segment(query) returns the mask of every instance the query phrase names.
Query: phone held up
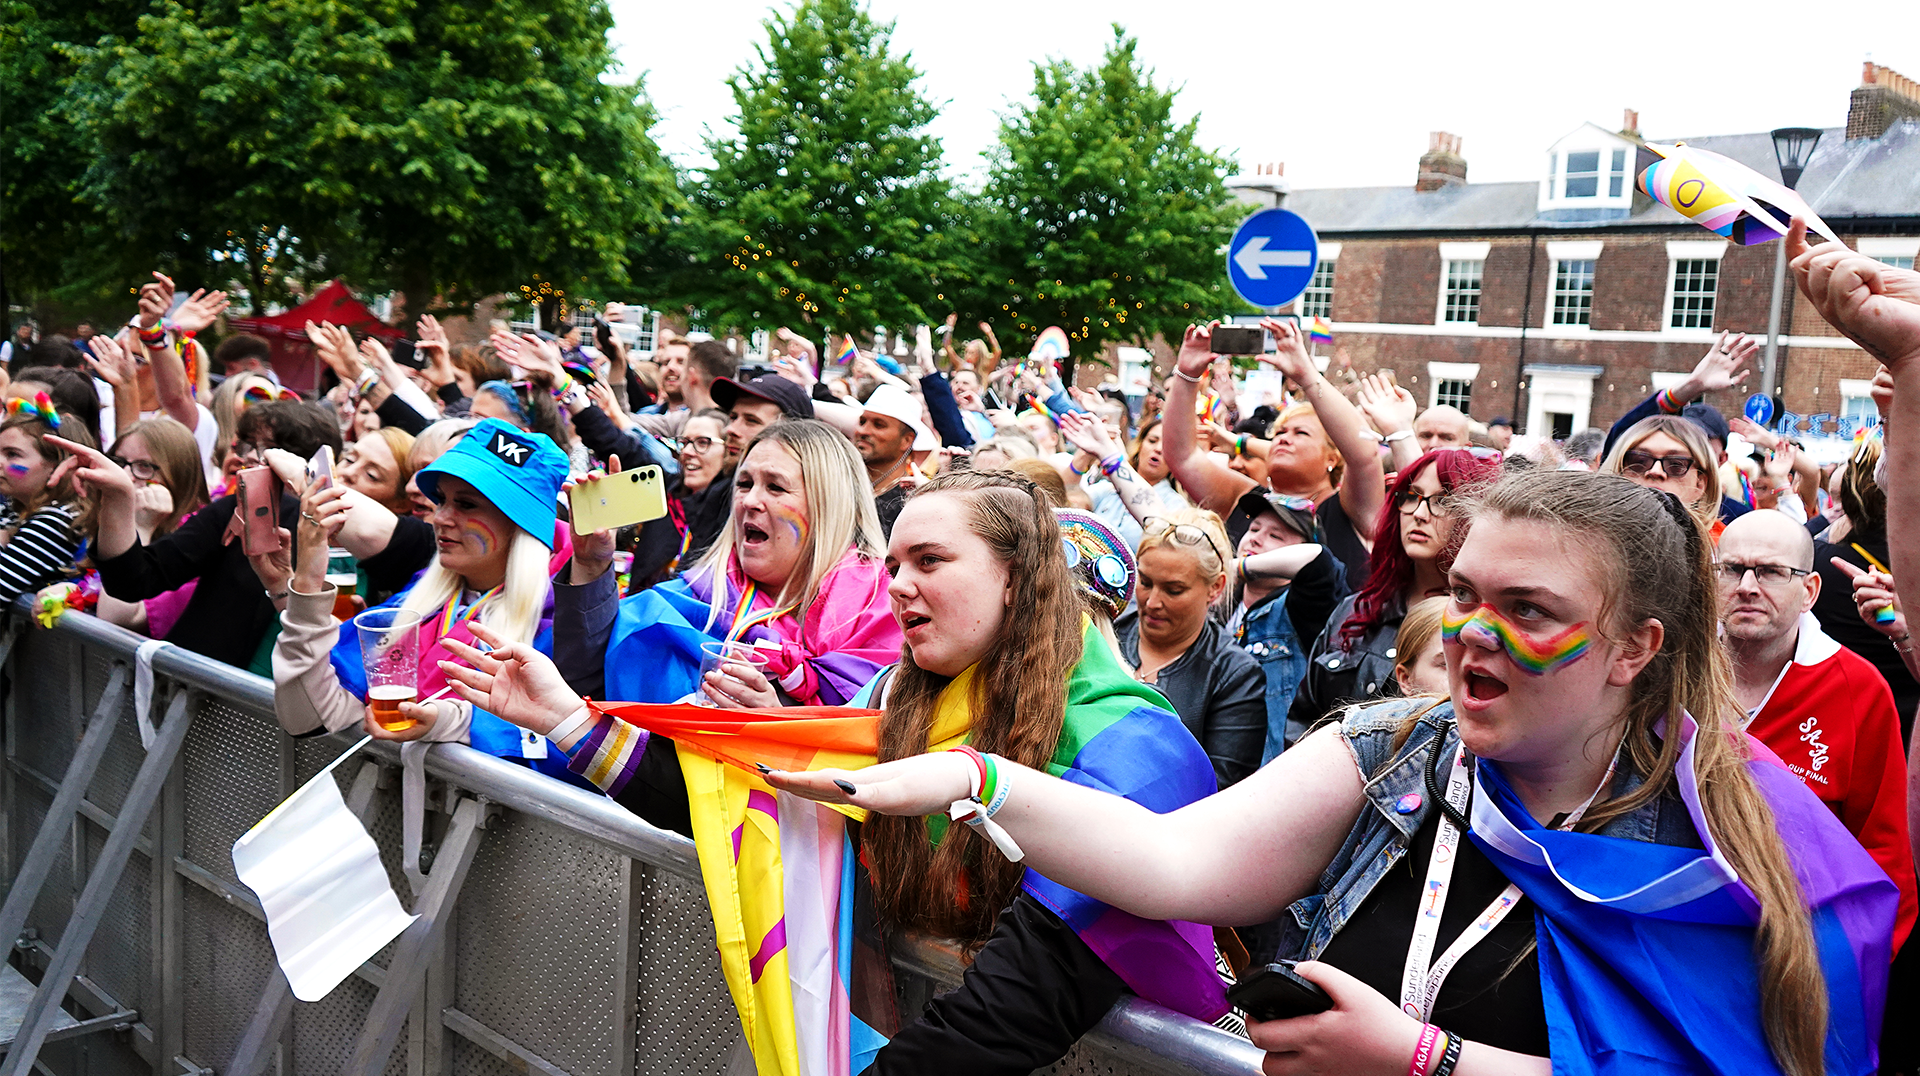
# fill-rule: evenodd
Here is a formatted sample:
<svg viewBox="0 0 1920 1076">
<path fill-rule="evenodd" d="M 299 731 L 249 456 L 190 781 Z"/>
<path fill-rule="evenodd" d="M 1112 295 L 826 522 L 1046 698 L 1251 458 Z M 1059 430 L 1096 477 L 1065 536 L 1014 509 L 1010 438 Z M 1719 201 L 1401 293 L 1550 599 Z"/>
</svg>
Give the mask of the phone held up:
<svg viewBox="0 0 1920 1076">
<path fill-rule="evenodd" d="M 666 516 L 668 511 L 663 476 L 659 467 L 650 465 L 579 482 L 569 492 L 572 530 L 576 533 L 609 530 Z"/>
<path fill-rule="evenodd" d="M 1293 960 L 1265 966 L 1242 979 L 1226 993 L 1227 1002 L 1247 1013 L 1250 1020 L 1261 1022 L 1297 1017 L 1325 1011 L 1333 1006 L 1332 999 L 1318 986 L 1295 972 Z"/>
<path fill-rule="evenodd" d="M 1216 355 L 1253 355 L 1265 351 L 1264 330 L 1256 326 L 1222 326 L 1214 327 L 1210 337 L 1209 350 Z"/>
<path fill-rule="evenodd" d="M 241 516 L 240 534 L 243 551 L 250 556 L 272 553 L 280 548 L 277 513 L 282 484 L 269 466 L 244 468 L 237 475 L 237 511 Z"/>
</svg>

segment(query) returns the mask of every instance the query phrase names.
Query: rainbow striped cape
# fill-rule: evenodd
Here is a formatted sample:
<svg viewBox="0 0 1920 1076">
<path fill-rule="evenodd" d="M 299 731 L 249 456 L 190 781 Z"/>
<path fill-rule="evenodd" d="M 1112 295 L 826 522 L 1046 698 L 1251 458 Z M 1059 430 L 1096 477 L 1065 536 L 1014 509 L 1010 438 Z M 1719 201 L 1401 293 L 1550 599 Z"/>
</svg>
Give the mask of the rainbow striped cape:
<svg viewBox="0 0 1920 1076">
<path fill-rule="evenodd" d="M 846 818 L 865 818 L 858 807 L 828 807 L 772 790 L 752 767 L 756 762 L 787 770 L 862 767 L 876 762 L 881 711 L 862 708 L 872 685 L 848 707 L 811 707 L 752 713 L 680 705 L 594 704 L 605 715 L 675 741 L 688 789 L 694 833 L 725 975 L 760 1072 L 794 1076 L 840 1076 L 861 1071 L 884 1041 L 849 1012 L 853 850 L 844 829 Z M 1103 639 L 1089 630 L 1081 662 L 1071 671 L 1065 721 L 1049 771 L 1063 779 L 1122 796 L 1158 812 L 1171 811 L 1216 791 L 1212 768 L 1203 751 L 1158 693 L 1126 676 Z M 1058 914 L 1141 997 L 1208 1021 L 1227 1011 L 1215 965 L 1211 929 L 1196 924 L 1145 921 L 1028 871 L 1022 888 Z M 939 751 L 967 741 L 971 669 L 944 691 L 929 736 L 930 749 Z"/>
</svg>

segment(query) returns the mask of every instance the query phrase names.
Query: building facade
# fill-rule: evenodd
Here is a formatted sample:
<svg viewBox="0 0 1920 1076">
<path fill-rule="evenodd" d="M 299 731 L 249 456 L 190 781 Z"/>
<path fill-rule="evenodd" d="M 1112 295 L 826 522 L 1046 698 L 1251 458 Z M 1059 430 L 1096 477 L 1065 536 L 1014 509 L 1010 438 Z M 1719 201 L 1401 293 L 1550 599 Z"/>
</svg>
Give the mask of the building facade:
<svg viewBox="0 0 1920 1076">
<path fill-rule="evenodd" d="M 1346 358 L 1361 372 L 1388 368 L 1423 404 L 1452 403 L 1482 422 L 1509 415 L 1521 433 L 1564 437 L 1587 426 L 1606 426 L 1647 395 L 1681 380 L 1724 330 L 1767 337 L 1776 244 L 1743 247 L 1723 240 L 1636 191 L 1631 173 L 1640 136 L 1632 112 L 1619 132 L 1585 123 L 1550 146 L 1539 182 L 1469 184 L 1457 137 L 1438 132 L 1409 187 L 1286 191 L 1284 184 L 1261 179 L 1235 185 L 1267 195 L 1313 223 L 1322 243 L 1322 266 L 1292 312 L 1329 318 Z M 1920 85 L 1870 63 L 1843 126 L 1824 130 L 1797 188 L 1850 247 L 1909 268 L 1920 249 Z M 1834 333 L 1788 282 L 1778 343 L 1777 392 L 1786 411 L 1813 418 L 1825 432 L 1841 432 L 1873 411 L 1866 387 L 1878 366 L 1855 345 Z M 1734 158 L 1772 179 L 1779 175 L 1770 135 L 1763 133 L 1678 140 Z M 1758 355 L 1748 383 L 1709 401 L 1732 415 L 1761 383 Z"/>
</svg>

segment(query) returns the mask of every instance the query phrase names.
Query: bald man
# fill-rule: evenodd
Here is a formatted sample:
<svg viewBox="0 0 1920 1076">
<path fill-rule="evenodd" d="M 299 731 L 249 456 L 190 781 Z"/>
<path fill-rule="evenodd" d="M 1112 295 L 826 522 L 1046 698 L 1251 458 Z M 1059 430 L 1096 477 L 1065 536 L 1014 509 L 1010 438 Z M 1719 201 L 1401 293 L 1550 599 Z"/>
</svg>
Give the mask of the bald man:
<svg viewBox="0 0 1920 1076">
<path fill-rule="evenodd" d="M 1887 682 L 1872 665 L 1827 637 L 1810 611 L 1822 585 L 1814 569 L 1814 547 L 1807 531 L 1780 511 L 1753 511 L 1730 522 L 1720 537 L 1716 565 L 1724 636 L 1733 660 L 1736 698 L 1750 720 L 1747 731 L 1773 751 L 1837 815 L 1901 889 L 1895 944 L 1897 950 L 1913 925 L 1916 912 L 1914 864 L 1908 839 L 1906 773 L 1897 712 Z"/>
<path fill-rule="evenodd" d="M 1453 406 L 1441 404 L 1430 408 L 1420 414 L 1412 426 L 1421 453 L 1440 448 L 1464 448 L 1470 445 L 1470 421 L 1467 415 Z"/>
</svg>

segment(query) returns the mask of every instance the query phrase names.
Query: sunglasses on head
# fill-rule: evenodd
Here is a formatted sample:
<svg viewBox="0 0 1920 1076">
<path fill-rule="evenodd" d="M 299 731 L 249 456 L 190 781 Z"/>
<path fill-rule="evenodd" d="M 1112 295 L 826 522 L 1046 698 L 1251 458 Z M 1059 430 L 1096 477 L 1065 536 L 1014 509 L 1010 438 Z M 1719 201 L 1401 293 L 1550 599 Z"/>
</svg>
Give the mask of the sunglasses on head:
<svg viewBox="0 0 1920 1076">
<path fill-rule="evenodd" d="M 1622 458 L 1622 469 L 1625 474 L 1643 476 L 1656 467 L 1668 478 L 1682 478 L 1694 469 L 1696 462 L 1691 456 L 1673 455 L 1657 457 L 1647 452 L 1637 449 L 1627 451 Z"/>
<path fill-rule="evenodd" d="M 1177 544 L 1196 548 L 1204 544 L 1224 564 L 1226 559 L 1215 542 L 1205 530 L 1189 524 L 1175 524 L 1163 519 L 1156 518 L 1148 520 L 1146 528 L 1149 533 L 1156 535 L 1170 532 L 1171 539 Z"/>
<path fill-rule="evenodd" d="M 285 387 L 276 387 L 265 384 L 257 383 L 248 385 L 241 393 L 242 399 L 248 403 L 282 401 L 297 401 L 301 399 L 298 393 Z"/>
</svg>

